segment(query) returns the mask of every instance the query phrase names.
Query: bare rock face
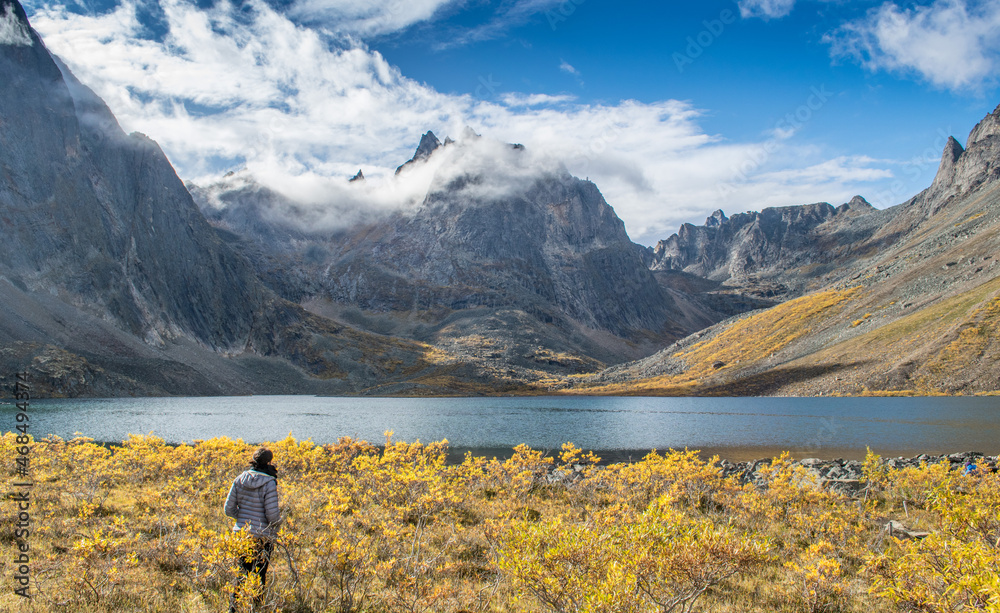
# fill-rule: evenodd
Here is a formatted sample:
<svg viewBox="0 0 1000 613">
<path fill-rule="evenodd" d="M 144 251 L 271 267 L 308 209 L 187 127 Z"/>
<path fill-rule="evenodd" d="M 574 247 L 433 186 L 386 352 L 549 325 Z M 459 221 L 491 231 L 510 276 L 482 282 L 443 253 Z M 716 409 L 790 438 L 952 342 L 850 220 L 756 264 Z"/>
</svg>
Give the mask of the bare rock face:
<svg viewBox="0 0 1000 613">
<path fill-rule="evenodd" d="M 588 326 L 626 336 L 642 330 L 658 332 L 668 317 L 664 299 L 641 259 L 639 249 L 628 239 L 623 224 L 593 184 L 567 175 L 542 177 L 520 194 L 491 201 L 469 201 L 446 189 L 429 194 L 419 212 L 414 216 L 398 215 L 366 234 L 366 239 L 337 254 L 328 270 L 328 291 L 333 299 L 353 302 L 373 310 L 423 310 L 440 306 L 451 310 L 475 307 L 523 307 L 548 320 L 565 315 Z"/>
<path fill-rule="evenodd" d="M 51 56 L 27 22 L 21 7 L 12 0 L 1 0 L 0 12 L 16 16 L 18 28 L 30 38 L 30 44 L 0 44 L 0 165 L 0 206 L 4 236 L 0 249 L 3 273 L 30 288 L 62 292 L 91 312 L 115 319 L 129 332 L 154 342 L 185 335 L 216 349 L 228 350 L 246 342 L 253 314 L 265 299 L 244 262 L 224 246 L 203 218 L 157 144 L 140 134 L 125 135 L 104 103 Z"/>
<path fill-rule="evenodd" d="M 427 131 L 422 137 L 412 158 L 397 168 L 395 174 L 397 175 L 406 168 L 414 163 L 428 159 L 433 152 L 439 147 L 443 146 L 442 144 L 432 131 Z"/>
<path fill-rule="evenodd" d="M 978 123 L 970 133 L 964 148 L 951 136 L 944 149 L 938 171 L 931 186 L 912 200 L 911 205 L 921 209 L 928 215 L 933 214 L 945 206 L 950 198 L 967 192 L 983 184 L 995 180 L 1000 176 L 1000 105 L 995 110 Z"/>
<path fill-rule="evenodd" d="M 362 333 L 317 316 L 281 298 L 260 281 L 252 266 L 207 222 L 157 144 L 139 133 L 126 136 L 105 104 L 46 49 L 16 0 L 0 0 L 0 223 L 4 239 L 0 244 L 0 364 L 10 371 L 26 368 L 37 376 L 38 390 L 64 395 L 189 394 L 308 391 L 341 394 L 400 379 L 402 371 L 420 372 L 423 347 Z M 245 227 L 253 227 L 253 215 L 246 216 Z"/>
<path fill-rule="evenodd" d="M 853 245 L 873 232 L 875 228 L 862 218 L 876 210 L 864 198 L 857 196 L 849 202 L 837 207 L 825 203 L 765 209 L 759 212 L 742 213 L 727 217 L 720 209 L 711 215 L 703 226 L 684 224 L 677 233 L 657 244 L 653 251 L 651 266 L 653 270 L 675 270 L 738 286 L 753 277 L 775 277 L 794 285 L 798 276 L 808 277 L 825 264 L 831 264 Z"/>
</svg>

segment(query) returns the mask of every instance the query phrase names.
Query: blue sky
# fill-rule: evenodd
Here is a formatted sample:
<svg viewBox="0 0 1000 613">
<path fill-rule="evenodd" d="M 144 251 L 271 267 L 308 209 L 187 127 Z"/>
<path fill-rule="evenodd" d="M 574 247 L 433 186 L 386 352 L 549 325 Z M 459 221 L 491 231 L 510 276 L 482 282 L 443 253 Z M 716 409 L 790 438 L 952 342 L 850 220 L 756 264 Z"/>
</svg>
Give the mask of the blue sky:
<svg viewBox="0 0 1000 613">
<path fill-rule="evenodd" d="M 83 0 L 65 5 L 33 1 L 25 4 L 33 25 L 82 80 L 103 96 L 126 129 L 144 132 L 160 143 L 183 178 L 203 183 L 240 166 L 260 181 L 317 208 L 387 210 L 414 205 L 429 185 L 428 177 L 392 180 L 394 167 L 408 158 L 424 130 L 457 137 L 465 124 L 495 140 L 524 143 L 536 156 L 565 163 L 570 172 L 593 180 L 622 218 L 634 241 L 651 245 L 685 222 L 701 223 L 716 207 L 729 213 L 822 200 L 838 204 L 859 193 L 881 208 L 902 202 L 930 183 L 948 134 L 964 142 L 969 130 L 1000 102 L 997 74 L 1000 57 L 1000 1 L 947 0 L 907 2 L 764 0 L 647 3 L 597 0 L 297 0 L 229 2 L 174 0 Z M 363 192 L 344 185 L 360 166 L 371 180 Z"/>
</svg>

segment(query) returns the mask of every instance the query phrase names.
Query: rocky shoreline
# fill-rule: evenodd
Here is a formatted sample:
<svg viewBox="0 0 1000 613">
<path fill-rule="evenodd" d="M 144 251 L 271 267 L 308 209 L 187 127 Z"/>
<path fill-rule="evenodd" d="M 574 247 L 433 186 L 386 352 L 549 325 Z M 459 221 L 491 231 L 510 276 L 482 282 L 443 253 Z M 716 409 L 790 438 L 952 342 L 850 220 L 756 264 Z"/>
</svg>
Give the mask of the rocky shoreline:
<svg viewBox="0 0 1000 613">
<path fill-rule="evenodd" d="M 850 496 L 862 495 L 865 488 L 863 461 L 859 460 L 805 458 L 793 461 L 793 465 L 801 466 L 814 476 L 820 488 Z M 977 465 L 979 474 L 997 473 L 998 456 L 989 456 L 975 450 L 950 454 L 938 455 L 923 454 L 913 457 L 882 458 L 883 465 L 897 470 L 909 467 L 918 467 L 924 463 L 928 465 L 948 462 L 950 470 L 963 470 L 967 461 L 971 459 Z M 739 462 L 732 462 L 722 459 L 717 462 L 723 477 L 734 477 L 742 484 L 766 485 L 761 469 L 771 466 L 773 458 Z M 571 469 L 555 467 L 549 471 L 545 481 L 551 484 L 561 484 L 570 486 L 582 478 L 584 466 L 575 464 Z"/>
</svg>

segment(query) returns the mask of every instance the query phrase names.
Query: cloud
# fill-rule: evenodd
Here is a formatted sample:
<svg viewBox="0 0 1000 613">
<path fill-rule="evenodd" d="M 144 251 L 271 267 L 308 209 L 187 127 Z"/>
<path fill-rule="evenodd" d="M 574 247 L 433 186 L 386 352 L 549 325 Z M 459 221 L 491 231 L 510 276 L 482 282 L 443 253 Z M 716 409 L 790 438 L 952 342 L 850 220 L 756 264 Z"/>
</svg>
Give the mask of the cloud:
<svg viewBox="0 0 1000 613">
<path fill-rule="evenodd" d="M 158 41 L 144 36 L 135 5 L 129 0 L 103 15 L 81 15 L 57 6 L 38 11 L 31 19 L 51 50 L 60 55 L 78 77 L 103 97 L 126 130 L 144 132 L 159 142 L 182 178 L 207 186 L 228 170 L 244 167 L 263 184 L 316 209 L 319 219 L 352 220 L 416 205 L 431 184 L 433 172 L 393 174 L 397 166 L 411 157 L 421 134 L 429 128 L 441 137 L 459 137 L 467 124 L 494 141 L 523 143 L 531 155 L 515 158 L 530 161 L 530 168 L 550 169 L 560 162 L 574 175 L 594 181 L 624 221 L 632 239 L 649 244 L 674 232 L 681 222 L 698 219 L 717 207 L 729 210 L 848 198 L 879 175 L 871 161 L 849 158 L 826 159 L 821 150 L 797 144 L 794 129 L 771 141 L 735 143 L 704 131 L 699 124 L 703 111 L 688 102 L 670 100 L 648 103 L 627 100 L 612 104 L 582 104 L 571 97 L 511 92 L 487 100 L 470 95 L 444 94 L 406 77 L 379 54 L 359 44 L 333 43 L 318 30 L 295 23 L 260 0 L 246 0 L 238 9 L 224 1 L 205 11 L 184 0 L 160 0 L 166 34 Z M 456 147 L 454 163 L 481 164 L 491 159 Z M 817 94 L 807 91 L 787 111 L 822 112 L 805 106 Z M 368 181 L 362 186 L 346 182 L 361 167 Z M 518 176 L 516 164 L 502 179 Z M 774 125 L 775 134 L 789 126 Z M 478 82 L 470 74 L 470 89 Z"/>
<path fill-rule="evenodd" d="M 28 33 L 13 11 L 13 5 L 6 5 L 0 17 L 0 45 L 25 46 L 31 46 L 32 42 Z"/>
<path fill-rule="evenodd" d="M 558 105 L 573 102 L 576 98 L 575 96 L 566 94 L 559 95 L 539 94 L 527 94 L 512 92 L 502 94 L 501 99 L 506 106 L 511 107 L 524 107 L 546 105 Z"/>
<path fill-rule="evenodd" d="M 963 0 L 937 0 L 934 4 L 904 9 L 893 3 L 887 3 L 869 12 L 866 17 L 846 24 L 824 39 L 832 45 L 833 56 L 852 58 L 871 71 L 883 70 L 915 73 L 938 87 L 954 90 L 976 90 L 995 81 L 1000 62 L 1000 1 L 967 2 Z"/>
<path fill-rule="evenodd" d="M 561 60 L 559 67 L 560 70 L 566 72 L 575 76 L 579 76 L 580 72 L 574 67 L 570 64 L 564 60 Z"/>
<path fill-rule="evenodd" d="M 796 0 L 740 0 L 738 3 L 742 18 L 760 17 L 764 19 L 780 18 L 789 14 L 793 8 Z"/>
<path fill-rule="evenodd" d="M 246 169 L 229 173 L 220 179 L 203 186 L 209 204 L 218 208 L 227 206 L 219 194 L 262 185 L 274 188 L 289 201 L 278 199 L 268 202 L 268 218 L 306 232 L 323 232 L 341 229 L 359 223 L 367 222 L 391 212 L 412 212 L 419 208 L 429 193 L 442 191 L 452 198 L 463 202 L 490 201 L 522 192 L 543 175 L 565 175 L 565 167 L 554 158 L 486 137 L 463 137 L 435 150 L 429 158 L 409 164 L 398 174 L 383 175 L 360 182 L 349 182 L 342 176 L 333 176 L 311 169 L 289 177 L 278 164 L 264 164 L 252 170 Z"/>
<path fill-rule="evenodd" d="M 446 40 L 439 41 L 435 47 L 442 49 L 462 46 L 477 42 L 499 38 L 505 34 L 511 29 L 529 22 L 537 13 L 547 13 L 567 3 L 567 0 L 502 0 L 493 16 L 487 23 L 463 30 L 457 31 L 449 31 Z"/>
<path fill-rule="evenodd" d="M 287 14 L 299 23 L 318 24 L 338 34 L 363 38 L 399 31 L 419 23 L 433 20 L 435 16 L 452 5 L 458 4 L 460 0 L 293 0 L 287 10 Z"/>
</svg>

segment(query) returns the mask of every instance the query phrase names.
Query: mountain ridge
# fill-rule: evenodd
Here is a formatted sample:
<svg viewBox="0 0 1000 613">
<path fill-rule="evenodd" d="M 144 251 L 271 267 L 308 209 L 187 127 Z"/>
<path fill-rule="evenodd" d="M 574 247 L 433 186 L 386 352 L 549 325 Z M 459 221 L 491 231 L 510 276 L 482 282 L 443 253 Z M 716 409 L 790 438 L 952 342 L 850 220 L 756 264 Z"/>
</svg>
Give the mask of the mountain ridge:
<svg viewBox="0 0 1000 613">
<path fill-rule="evenodd" d="M 875 394 L 902 395 L 997 393 L 1000 374 L 1000 264 L 995 254 L 1000 252 L 1000 144 L 1000 106 L 973 129 L 965 149 L 953 138 L 945 145 L 939 169 L 932 185 L 904 203 L 875 213 L 880 227 L 862 242 L 863 254 L 842 268 L 825 285 L 771 308 L 735 317 L 686 338 L 648 358 L 604 371 L 574 389 L 588 393 L 775 395 Z"/>
</svg>

